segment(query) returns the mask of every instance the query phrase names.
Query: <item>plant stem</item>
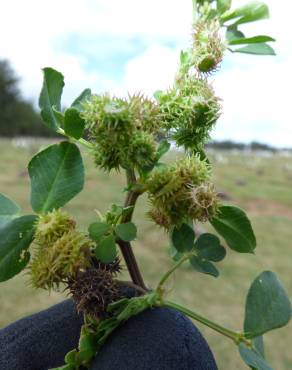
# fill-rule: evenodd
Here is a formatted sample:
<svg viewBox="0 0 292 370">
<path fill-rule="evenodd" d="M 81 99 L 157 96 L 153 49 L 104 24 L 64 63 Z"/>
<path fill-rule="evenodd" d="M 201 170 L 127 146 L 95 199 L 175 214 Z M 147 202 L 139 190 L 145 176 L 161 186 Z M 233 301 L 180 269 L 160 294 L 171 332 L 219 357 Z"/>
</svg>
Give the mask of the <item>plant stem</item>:
<svg viewBox="0 0 292 370">
<path fill-rule="evenodd" d="M 157 287 L 157 291 L 161 291 L 162 290 L 162 286 L 175 270 L 187 260 L 191 257 L 190 256 L 189 254 L 186 254 L 178 261 L 174 264 L 172 268 L 165 273 L 162 277 Z"/>
<path fill-rule="evenodd" d="M 122 240 L 119 240 L 118 242 L 124 259 L 131 278 L 134 284 L 140 286 L 144 290 L 148 290 L 145 284 L 136 259 L 134 254 L 130 243 Z M 131 221 L 135 205 L 139 196 L 142 194 L 133 190 L 129 190 L 125 201 L 124 206 L 125 207 L 133 206 L 133 210 L 129 213 L 128 213 L 121 219 L 121 223 L 126 223 Z M 136 183 L 136 179 L 135 174 L 133 170 L 126 170 L 127 180 L 128 185 Z"/>
<path fill-rule="evenodd" d="M 197 321 L 201 323 L 231 339 L 237 344 L 240 342 L 243 342 L 249 346 L 251 346 L 251 341 L 247 339 L 240 333 L 233 331 L 222 326 L 200 315 L 195 312 L 188 309 L 180 305 L 170 301 L 165 301 L 161 304 L 169 308 L 173 308 L 179 311 Z"/>
<path fill-rule="evenodd" d="M 77 142 L 78 142 L 85 147 L 89 149 L 93 149 L 94 147 L 95 146 L 91 144 L 91 143 L 86 140 L 82 138 L 78 139 L 73 139 L 75 138 L 70 137 L 71 140 Z M 58 133 L 62 135 L 67 137 L 66 133 L 65 132 L 62 128 L 60 128 L 57 130 L 57 134 Z"/>
</svg>

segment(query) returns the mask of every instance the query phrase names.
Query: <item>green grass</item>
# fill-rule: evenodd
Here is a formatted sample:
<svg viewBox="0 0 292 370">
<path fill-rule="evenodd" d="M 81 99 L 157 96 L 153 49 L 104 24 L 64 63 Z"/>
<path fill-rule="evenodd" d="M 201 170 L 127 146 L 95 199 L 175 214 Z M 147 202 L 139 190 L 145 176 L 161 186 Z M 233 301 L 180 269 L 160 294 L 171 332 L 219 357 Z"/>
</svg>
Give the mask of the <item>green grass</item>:
<svg viewBox="0 0 292 370">
<path fill-rule="evenodd" d="M 269 158 L 263 158 L 250 155 L 222 154 L 209 154 L 214 166 L 214 176 L 218 191 L 223 192 L 229 197 L 231 202 L 246 209 L 252 221 L 258 240 L 258 247 L 256 255 L 242 255 L 229 251 L 226 260 L 219 264 L 221 275 L 219 279 L 201 275 L 190 270 L 187 265 L 181 269 L 169 283 L 168 287 L 171 298 L 190 307 L 212 319 L 235 330 L 241 330 L 243 320 L 245 295 L 252 280 L 263 270 L 270 269 L 276 272 L 285 285 L 290 295 L 292 295 L 291 262 L 292 234 L 292 158 L 276 156 Z M 122 174 L 109 175 L 96 170 L 93 166 L 89 155 L 84 152 L 84 159 L 87 165 L 86 184 L 84 191 L 65 208 L 75 216 L 82 228 L 97 217 L 94 210 L 105 211 L 111 202 L 123 202 L 125 181 Z M 170 266 L 171 261 L 167 254 L 167 235 L 145 218 L 145 213 L 148 208 L 147 200 L 144 195 L 140 200 L 134 216 L 139 228 L 138 239 L 133 245 L 148 285 L 154 285 L 162 272 Z M 47 307 L 64 298 L 64 294 L 33 290 L 28 284 L 25 273 L 0 285 L 0 326 L 4 326 L 28 314 Z M 39 143 L 29 149 L 12 147 L 9 141 L 0 141 L 0 191 L 9 196 L 20 204 L 25 212 L 30 212 L 29 201 L 29 180 L 26 170 L 26 166 L 33 153 L 38 149 Z M 292 368 L 292 352 L 287 344 L 292 342 L 292 324 L 285 328 L 268 334 L 266 340 L 266 348 L 267 358 L 276 369 L 287 370 Z M 208 329 L 199 325 L 214 352 L 220 370 L 245 369 L 233 343 Z"/>
</svg>

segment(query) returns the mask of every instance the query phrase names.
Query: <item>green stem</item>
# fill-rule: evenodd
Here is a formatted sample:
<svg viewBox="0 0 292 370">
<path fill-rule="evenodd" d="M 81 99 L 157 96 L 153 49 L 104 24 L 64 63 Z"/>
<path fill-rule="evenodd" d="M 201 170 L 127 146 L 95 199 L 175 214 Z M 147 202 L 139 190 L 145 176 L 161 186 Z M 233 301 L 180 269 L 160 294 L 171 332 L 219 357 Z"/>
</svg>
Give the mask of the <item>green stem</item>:
<svg viewBox="0 0 292 370">
<path fill-rule="evenodd" d="M 173 265 L 173 267 L 164 274 L 159 282 L 158 287 L 157 285 L 157 290 L 158 292 L 162 290 L 162 287 L 163 285 L 166 281 L 177 268 L 181 266 L 184 262 L 190 258 L 190 255 L 188 254 L 186 254 L 178 261 Z"/>
<path fill-rule="evenodd" d="M 180 305 L 170 301 L 165 301 L 161 304 L 167 307 L 175 309 L 179 311 L 197 321 L 205 325 L 219 333 L 231 339 L 237 344 L 240 342 L 243 342 L 249 346 L 251 346 L 251 341 L 247 340 L 243 335 L 242 333 L 235 332 L 216 323 L 200 315 L 195 312 L 188 309 Z"/>
<path fill-rule="evenodd" d="M 75 142 L 78 142 L 85 147 L 89 149 L 93 149 L 94 147 L 95 146 L 86 140 L 82 138 L 78 139 L 73 139 L 75 138 L 70 137 L 71 140 Z M 62 128 L 60 128 L 57 130 L 57 134 L 58 133 L 64 136 L 68 137 L 65 132 Z"/>
</svg>

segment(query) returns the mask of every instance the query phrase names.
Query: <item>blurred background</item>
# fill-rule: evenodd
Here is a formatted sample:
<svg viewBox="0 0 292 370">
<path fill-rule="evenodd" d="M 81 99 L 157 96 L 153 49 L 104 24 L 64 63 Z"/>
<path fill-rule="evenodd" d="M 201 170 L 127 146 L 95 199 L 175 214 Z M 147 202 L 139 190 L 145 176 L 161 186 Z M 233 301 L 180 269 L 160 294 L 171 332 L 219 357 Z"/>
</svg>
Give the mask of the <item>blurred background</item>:
<svg viewBox="0 0 292 370">
<path fill-rule="evenodd" d="M 120 95 L 142 91 L 149 95 L 158 89 L 164 89 L 172 84 L 180 50 L 187 47 L 191 37 L 191 0 L 152 0 L 144 1 L 123 0 L 62 0 L 27 0 L 23 2 L 12 0 L 1 4 L 0 49 L 0 191 L 14 200 L 26 211 L 30 213 L 29 198 L 30 186 L 26 166 L 33 153 L 57 139 L 41 122 L 37 105 L 38 96 L 42 82 L 41 68 L 50 66 L 64 73 L 66 84 L 63 97 L 64 108 L 85 88 L 90 87 L 96 93 L 108 91 Z M 189 271 L 187 266 L 178 273 L 169 286 L 170 295 L 221 324 L 241 330 L 245 296 L 251 281 L 262 271 L 268 269 L 276 272 L 292 297 L 291 259 L 292 235 L 292 130 L 290 107 L 292 76 L 290 69 L 292 62 L 292 32 L 288 32 L 292 4 L 283 0 L 265 0 L 270 8 L 271 18 L 242 28 L 247 34 L 267 34 L 276 38 L 276 57 L 227 54 L 219 72 L 210 78 L 218 96 L 222 97 L 223 113 L 212 135 L 212 141 L 208 147 L 208 154 L 214 166 L 214 181 L 222 198 L 245 209 L 252 220 L 258 241 L 258 248 L 255 255 L 238 255 L 230 251 L 227 259 L 220 264 L 221 281 Z M 96 210 L 105 211 L 110 203 L 123 201 L 125 180 L 121 174 L 109 175 L 95 169 L 88 153 L 83 152 L 87 167 L 86 186 L 83 192 L 66 207 L 85 228 L 94 216 L 93 203 Z M 0 285 L 0 328 L 25 315 L 36 312 L 64 299 L 64 293 L 50 293 L 32 290 L 25 273 Z M 162 268 L 167 269 L 171 262 L 167 252 L 168 243 L 166 234 L 145 219 L 148 201 L 142 197 L 135 214 L 135 222 L 140 226 L 138 240 L 133 244 L 148 285 L 156 283 Z M 285 328 L 270 334 L 266 337 L 267 357 L 276 369 L 292 370 L 292 354 L 287 344 L 292 342 L 292 324 Z M 199 326 L 213 350 L 220 369 L 245 369 L 232 343 L 208 329 Z M 169 161 L 180 154 L 174 151 L 169 154 Z M 246 1 L 233 0 L 233 5 L 238 6 Z"/>
</svg>

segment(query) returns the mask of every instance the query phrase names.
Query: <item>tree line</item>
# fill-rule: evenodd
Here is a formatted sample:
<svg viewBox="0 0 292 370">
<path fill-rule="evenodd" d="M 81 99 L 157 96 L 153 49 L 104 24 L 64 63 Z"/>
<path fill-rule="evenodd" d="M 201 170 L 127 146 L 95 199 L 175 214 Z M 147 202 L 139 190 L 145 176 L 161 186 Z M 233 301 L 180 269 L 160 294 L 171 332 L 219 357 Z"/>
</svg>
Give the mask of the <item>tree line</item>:
<svg viewBox="0 0 292 370">
<path fill-rule="evenodd" d="M 52 136 L 56 135 L 52 132 L 43 124 L 40 116 L 31 103 L 22 97 L 19 87 L 19 80 L 8 61 L 4 60 L 0 60 L 0 136 L 8 137 L 23 136 Z"/>
</svg>

